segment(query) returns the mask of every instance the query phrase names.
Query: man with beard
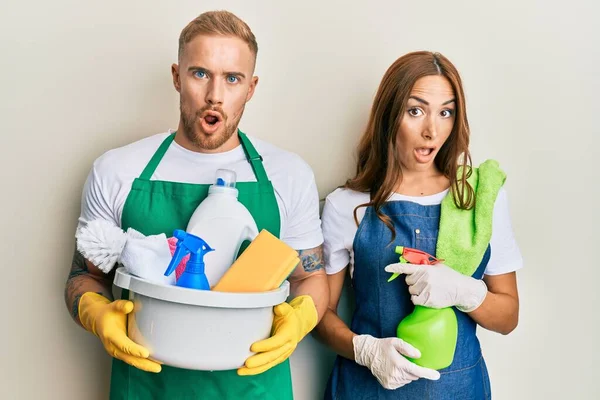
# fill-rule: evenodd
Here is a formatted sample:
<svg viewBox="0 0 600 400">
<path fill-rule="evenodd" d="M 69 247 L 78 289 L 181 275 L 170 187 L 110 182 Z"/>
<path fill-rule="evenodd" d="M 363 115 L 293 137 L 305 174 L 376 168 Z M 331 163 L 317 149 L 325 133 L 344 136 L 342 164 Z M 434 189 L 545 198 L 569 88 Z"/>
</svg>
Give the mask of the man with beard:
<svg viewBox="0 0 600 400">
<path fill-rule="evenodd" d="M 126 333 L 126 318 L 133 308 L 132 301 L 113 298 L 111 292 L 112 275 L 106 275 L 76 250 L 65 291 L 66 303 L 75 321 L 87 330 L 98 336 L 113 360 L 111 380 L 111 399 L 170 399 L 189 398 L 218 399 L 293 398 L 289 357 L 301 339 L 312 330 L 324 313 L 329 296 L 322 258 L 322 235 L 320 227 L 318 196 L 313 171 L 300 157 L 243 133 L 237 128 L 246 104 L 253 96 L 259 78 L 253 75 L 258 48 L 254 35 L 244 22 L 229 12 L 219 11 L 203 13 L 184 28 L 179 39 L 179 63 L 172 66 L 173 85 L 180 95 L 180 121 L 176 131 L 157 134 L 105 153 L 94 162 L 83 190 L 80 227 L 93 220 L 102 219 L 112 222 L 125 230 L 130 227 L 145 234 L 172 234 L 174 229 L 184 229 L 195 208 L 205 198 L 208 186 L 213 183 L 217 169 L 226 168 L 236 172 L 238 182 L 245 182 L 238 188 L 240 201 L 248 208 L 260 229 L 266 229 L 300 252 L 301 262 L 289 278 L 291 286 L 291 301 L 276 306 L 272 337 L 252 345 L 253 354 L 239 370 L 213 372 L 185 370 L 158 364 L 149 358 L 149 351 L 130 340 Z"/>
</svg>

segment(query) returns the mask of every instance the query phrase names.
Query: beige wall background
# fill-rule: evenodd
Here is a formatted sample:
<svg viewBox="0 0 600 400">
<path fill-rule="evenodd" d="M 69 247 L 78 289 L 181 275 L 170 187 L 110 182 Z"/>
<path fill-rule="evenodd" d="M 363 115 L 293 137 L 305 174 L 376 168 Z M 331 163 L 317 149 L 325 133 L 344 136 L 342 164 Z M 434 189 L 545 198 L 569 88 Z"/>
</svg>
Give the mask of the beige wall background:
<svg viewBox="0 0 600 400">
<path fill-rule="evenodd" d="M 177 38 L 184 25 L 203 10 L 230 9 L 248 22 L 255 32 L 260 46 L 257 71 L 261 81 L 242 121 L 241 129 L 300 154 L 314 169 L 322 198 L 353 173 L 354 147 L 364 125 L 377 85 L 388 66 L 403 53 L 423 48 L 442 52 L 456 64 L 464 79 L 472 134 L 472 151 L 476 164 L 488 158 L 498 159 L 508 174 L 507 187 L 515 231 L 527 265 L 518 275 L 521 298 L 521 325 L 509 337 L 479 330 L 496 399 L 600 399 L 598 283 L 600 277 L 598 257 L 598 171 L 594 160 L 598 146 L 600 36 L 598 3 L 591 0 L 551 1 L 450 2 L 358 1 L 247 2 L 243 1 L 37 1 L 3 1 L 0 7 L 0 106 L 2 128 L 0 206 L 2 223 L 0 249 L 2 257 L 0 399 L 106 399 L 108 394 L 109 360 L 98 340 L 74 325 L 63 303 L 63 289 L 70 263 L 82 185 L 93 160 L 107 150 L 178 125 L 178 97 L 171 84 L 170 65 L 176 60 Z M 333 359 L 333 355 L 309 337 L 292 357 L 296 399 L 320 399 Z"/>
</svg>

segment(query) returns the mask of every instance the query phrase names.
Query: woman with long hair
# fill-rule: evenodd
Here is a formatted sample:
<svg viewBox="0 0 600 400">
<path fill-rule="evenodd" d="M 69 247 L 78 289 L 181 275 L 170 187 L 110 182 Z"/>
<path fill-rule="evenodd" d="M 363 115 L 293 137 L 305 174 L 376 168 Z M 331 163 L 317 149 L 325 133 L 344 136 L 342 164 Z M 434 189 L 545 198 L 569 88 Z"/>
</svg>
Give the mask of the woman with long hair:
<svg viewBox="0 0 600 400">
<path fill-rule="evenodd" d="M 330 289 L 329 309 L 316 329 L 319 337 L 338 354 L 326 391 L 326 399 L 486 399 L 491 397 L 489 376 L 476 333 L 477 326 L 506 335 L 517 327 L 519 306 L 516 272 L 524 264 L 513 234 L 504 184 L 506 176 L 495 161 L 489 160 L 476 167 L 472 166 L 469 148 L 469 127 L 461 78 L 450 61 L 439 53 L 415 52 L 404 55 L 392 64 L 384 75 L 374 100 L 367 126 L 359 142 L 356 175 L 327 197 L 322 217 L 325 259 Z M 349 328 L 336 313 L 346 274 L 350 276 L 355 306 Z"/>
</svg>

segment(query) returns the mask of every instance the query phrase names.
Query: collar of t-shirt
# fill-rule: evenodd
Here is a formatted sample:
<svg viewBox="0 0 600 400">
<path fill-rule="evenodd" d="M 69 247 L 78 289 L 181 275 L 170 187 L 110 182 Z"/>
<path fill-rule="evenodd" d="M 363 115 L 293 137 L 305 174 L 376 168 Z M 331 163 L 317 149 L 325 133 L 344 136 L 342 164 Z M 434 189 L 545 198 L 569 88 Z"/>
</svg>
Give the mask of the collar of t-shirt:
<svg viewBox="0 0 600 400">
<path fill-rule="evenodd" d="M 431 205 L 437 205 L 442 203 L 442 201 L 449 191 L 449 188 L 441 192 L 426 196 L 411 196 L 403 195 L 398 193 L 394 193 L 390 196 L 388 201 L 408 201 L 416 203 L 424 206 Z"/>
<path fill-rule="evenodd" d="M 241 144 L 237 146 L 233 149 L 225 152 L 213 153 L 204 153 L 188 150 L 174 141 L 169 151 L 173 151 L 173 155 L 177 157 L 183 157 L 192 162 L 201 163 L 209 163 L 213 162 L 222 163 L 234 163 L 247 159 Z"/>
</svg>

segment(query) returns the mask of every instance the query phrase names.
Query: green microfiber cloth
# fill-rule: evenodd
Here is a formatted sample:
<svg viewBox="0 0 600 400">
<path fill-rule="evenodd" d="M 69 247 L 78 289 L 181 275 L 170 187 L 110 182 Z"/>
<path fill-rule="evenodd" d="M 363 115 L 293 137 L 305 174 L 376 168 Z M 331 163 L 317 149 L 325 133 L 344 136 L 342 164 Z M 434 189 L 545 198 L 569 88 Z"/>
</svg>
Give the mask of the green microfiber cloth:
<svg viewBox="0 0 600 400">
<path fill-rule="evenodd" d="M 492 233 L 492 221 L 494 206 L 498 193 L 505 181 L 506 175 L 500 168 L 498 162 L 494 160 L 487 160 L 477 168 L 472 168 L 472 173 L 468 180 L 475 192 L 475 207 L 470 210 L 457 209 L 451 192 L 442 200 L 439 230 L 436 253 L 437 258 L 444 259 L 443 263 L 463 274 L 470 276 L 476 271 L 485 253 L 490 241 Z"/>
</svg>

